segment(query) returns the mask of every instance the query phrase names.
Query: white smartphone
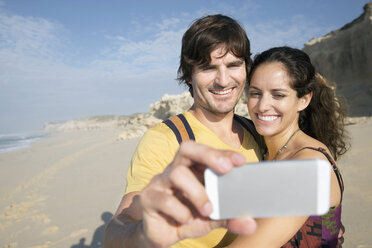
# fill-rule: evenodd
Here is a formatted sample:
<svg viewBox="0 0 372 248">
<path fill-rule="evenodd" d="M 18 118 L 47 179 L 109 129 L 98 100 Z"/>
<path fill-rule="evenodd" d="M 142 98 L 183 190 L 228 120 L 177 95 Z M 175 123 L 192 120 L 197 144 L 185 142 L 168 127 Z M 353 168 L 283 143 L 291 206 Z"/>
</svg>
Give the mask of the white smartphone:
<svg viewBox="0 0 372 248">
<path fill-rule="evenodd" d="M 253 218 L 281 216 L 320 215 L 328 213 L 330 202 L 330 166 L 327 161 L 319 159 L 313 159 L 309 160 L 293 160 L 267 161 L 256 163 L 249 163 L 240 167 L 235 167 L 232 171 L 225 175 L 221 175 L 210 169 L 206 169 L 205 174 L 205 188 L 213 207 L 213 211 L 209 218 L 214 219 L 225 219 L 251 217 Z"/>
</svg>

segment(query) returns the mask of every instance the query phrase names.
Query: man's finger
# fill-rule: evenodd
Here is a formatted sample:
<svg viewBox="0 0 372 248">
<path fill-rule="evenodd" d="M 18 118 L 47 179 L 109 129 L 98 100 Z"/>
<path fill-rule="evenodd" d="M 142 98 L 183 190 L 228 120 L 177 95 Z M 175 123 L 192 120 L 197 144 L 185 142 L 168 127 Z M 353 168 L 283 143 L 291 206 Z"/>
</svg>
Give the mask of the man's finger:
<svg viewBox="0 0 372 248">
<path fill-rule="evenodd" d="M 257 228 L 257 224 L 255 220 L 250 218 L 245 218 L 247 219 L 231 219 L 227 221 L 227 227 L 231 232 L 242 235 L 251 235 L 256 232 Z"/>
<path fill-rule="evenodd" d="M 183 197 L 189 201 L 199 212 L 203 216 L 208 216 L 212 210 L 212 206 L 205 191 L 205 188 L 189 168 L 182 166 L 173 167 L 169 175 L 169 179 L 173 187 L 177 189 L 181 192 Z"/>
<path fill-rule="evenodd" d="M 192 217 L 192 213 L 178 198 L 163 191 L 152 190 L 148 190 L 144 189 L 141 194 L 141 199 L 143 207 L 145 212 L 151 216 L 158 215 L 159 212 L 179 223 L 185 224 L 189 222 Z"/>
<path fill-rule="evenodd" d="M 210 224 L 212 228 L 221 228 L 219 227 L 227 228 L 230 232 L 241 235 L 251 235 L 255 233 L 257 229 L 257 224 L 255 220 L 250 218 L 245 218 L 247 219 L 239 219 L 219 220 L 211 220 Z"/>
</svg>

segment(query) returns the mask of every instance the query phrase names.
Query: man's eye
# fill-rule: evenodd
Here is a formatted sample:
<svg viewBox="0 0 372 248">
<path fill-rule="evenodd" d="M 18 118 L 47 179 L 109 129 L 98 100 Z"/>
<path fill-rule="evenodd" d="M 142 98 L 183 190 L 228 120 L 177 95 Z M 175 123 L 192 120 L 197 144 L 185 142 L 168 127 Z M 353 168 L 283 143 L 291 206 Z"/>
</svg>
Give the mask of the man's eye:
<svg viewBox="0 0 372 248">
<path fill-rule="evenodd" d="M 274 98 L 281 99 L 279 98 L 283 98 L 286 96 L 283 94 L 276 94 L 275 93 Z"/>
<path fill-rule="evenodd" d="M 216 67 L 209 65 L 207 65 L 200 68 L 203 70 L 211 70 L 215 68 Z"/>
</svg>

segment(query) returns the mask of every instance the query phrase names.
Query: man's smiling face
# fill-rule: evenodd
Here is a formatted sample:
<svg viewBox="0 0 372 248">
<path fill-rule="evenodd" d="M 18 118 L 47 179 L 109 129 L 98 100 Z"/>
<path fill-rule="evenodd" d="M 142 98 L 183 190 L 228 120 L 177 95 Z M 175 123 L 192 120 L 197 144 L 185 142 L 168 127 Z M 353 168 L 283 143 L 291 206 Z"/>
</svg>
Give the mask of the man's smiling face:
<svg viewBox="0 0 372 248">
<path fill-rule="evenodd" d="M 225 46 L 220 46 L 211 52 L 211 62 L 206 65 L 195 66 L 192 75 L 192 82 L 194 102 L 194 108 L 199 108 L 200 110 L 215 114 L 227 114 L 233 111 L 242 94 L 243 93 L 246 81 L 246 69 L 244 59 L 236 57 L 232 52 L 226 53 Z"/>
</svg>

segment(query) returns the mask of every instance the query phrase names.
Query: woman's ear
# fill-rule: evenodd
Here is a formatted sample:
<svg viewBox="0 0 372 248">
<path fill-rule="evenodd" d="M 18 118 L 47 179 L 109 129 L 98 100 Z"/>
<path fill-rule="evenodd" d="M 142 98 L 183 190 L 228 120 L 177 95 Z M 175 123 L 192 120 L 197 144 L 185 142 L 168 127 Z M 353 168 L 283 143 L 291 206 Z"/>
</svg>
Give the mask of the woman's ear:
<svg viewBox="0 0 372 248">
<path fill-rule="evenodd" d="M 313 92 L 311 92 L 307 94 L 300 98 L 299 101 L 298 110 L 299 112 L 304 110 L 309 104 L 311 100 Z"/>
</svg>

